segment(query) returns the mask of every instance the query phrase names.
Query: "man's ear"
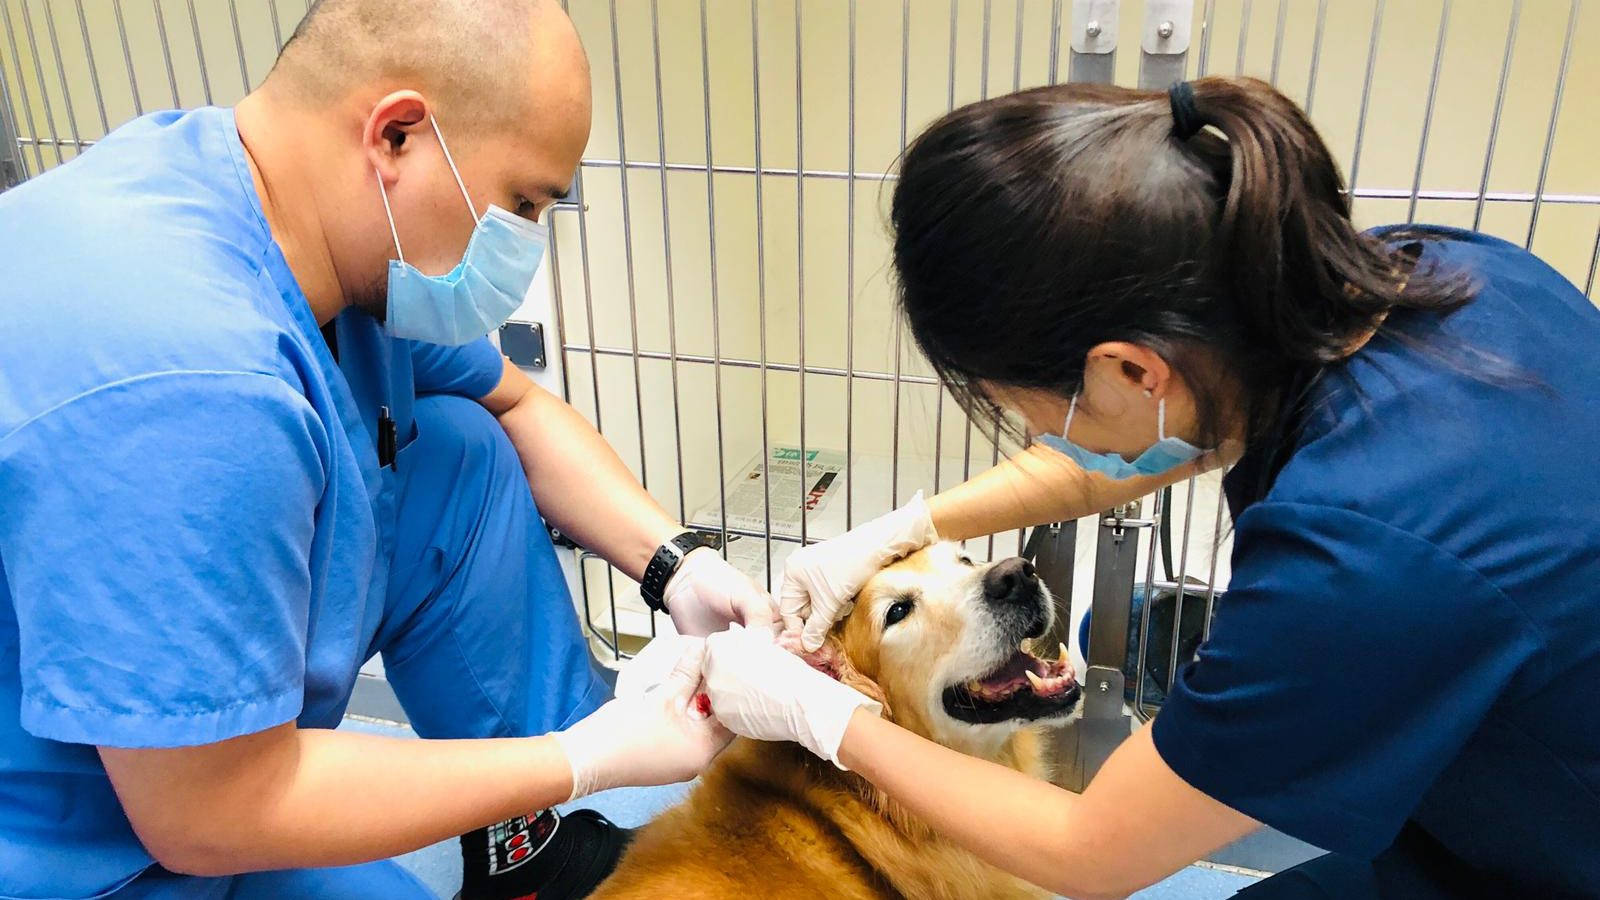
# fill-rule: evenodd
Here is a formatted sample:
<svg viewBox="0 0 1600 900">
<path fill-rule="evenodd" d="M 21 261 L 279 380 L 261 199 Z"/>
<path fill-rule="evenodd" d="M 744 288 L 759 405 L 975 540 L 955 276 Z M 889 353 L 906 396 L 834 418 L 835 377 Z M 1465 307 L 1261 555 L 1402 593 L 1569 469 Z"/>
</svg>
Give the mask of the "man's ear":
<svg viewBox="0 0 1600 900">
<path fill-rule="evenodd" d="M 859 671 L 849 658 L 836 630 L 828 635 L 819 649 L 811 652 L 804 651 L 797 637 L 786 633 L 779 638 L 779 645 L 799 656 L 809 665 L 883 705 L 883 717 L 892 720 L 892 712 L 884 691 L 879 684 Z"/>
<path fill-rule="evenodd" d="M 388 185 L 398 178 L 397 160 L 406 148 L 409 137 L 419 129 L 429 129 L 428 117 L 429 107 L 422 95 L 413 90 L 401 90 L 385 95 L 376 102 L 363 125 L 362 134 L 363 150 L 371 164 Z"/>
</svg>

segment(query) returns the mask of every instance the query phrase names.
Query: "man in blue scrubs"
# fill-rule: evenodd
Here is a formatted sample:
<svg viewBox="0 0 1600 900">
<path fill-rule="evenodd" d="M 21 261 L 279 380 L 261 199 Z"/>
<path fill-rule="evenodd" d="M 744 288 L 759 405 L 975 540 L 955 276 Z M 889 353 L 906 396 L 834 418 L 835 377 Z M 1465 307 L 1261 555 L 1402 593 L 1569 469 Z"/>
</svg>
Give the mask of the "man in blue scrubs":
<svg viewBox="0 0 1600 900">
<path fill-rule="evenodd" d="M 587 63 L 570 22 L 552 1 L 322 0 L 299 28 L 264 84 L 235 108 L 158 113 L 125 125 L 78 159 L 0 196 L 0 667 L 0 897 L 427 896 L 388 857 L 461 834 L 466 898 L 580 896 L 609 870 L 626 837 L 598 815 L 538 812 L 600 787 L 688 778 L 715 753 L 727 734 L 667 701 L 611 701 L 593 671 L 542 517 L 637 578 L 648 570 L 681 632 L 770 620 L 766 596 L 709 549 L 660 550 L 684 530 L 657 506 L 584 418 L 508 364 L 484 338 L 520 301 L 539 262 L 542 234 L 533 221 L 569 188 L 591 121 Z M 336 732 L 360 665 L 378 652 L 422 742 Z M 700 677 L 691 653 L 672 682 L 679 700 Z"/>
</svg>

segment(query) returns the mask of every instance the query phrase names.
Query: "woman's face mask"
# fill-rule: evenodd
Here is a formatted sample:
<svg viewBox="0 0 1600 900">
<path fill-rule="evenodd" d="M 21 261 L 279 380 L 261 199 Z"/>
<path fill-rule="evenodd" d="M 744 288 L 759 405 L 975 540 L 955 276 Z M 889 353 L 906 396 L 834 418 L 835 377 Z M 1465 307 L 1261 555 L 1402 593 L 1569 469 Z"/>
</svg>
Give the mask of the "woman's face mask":
<svg viewBox="0 0 1600 900">
<path fill-rule="evenodd" d="M 1065 455 L 1086 471 L 1101 473 L 1116 480 L 1161 474 L 1197 458 L 1206 452 L 1179 438 L 1165 435 L 1165 398 L 1159 399 L 1157 410 L 1157 441 L 1130 461 L 1117 453 L 1098 453 L 1090 451 L 1071 441 L 1068 436 L 1075 413 L 1079 395 L 1075 394 L 1072 398 L 1066 420 L 1060 436 L 1049 434 L 1037 437 L 1039 442 Z"/>
</svg>

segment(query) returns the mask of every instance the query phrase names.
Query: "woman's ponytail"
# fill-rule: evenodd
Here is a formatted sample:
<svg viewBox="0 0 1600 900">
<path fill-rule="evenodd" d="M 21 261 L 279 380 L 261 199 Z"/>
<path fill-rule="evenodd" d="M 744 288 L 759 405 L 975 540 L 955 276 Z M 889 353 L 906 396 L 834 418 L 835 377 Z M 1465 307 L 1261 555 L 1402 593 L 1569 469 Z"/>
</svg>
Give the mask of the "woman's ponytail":
<svg viewBox="0 0 1600 900">
<path fill-rule="evenodd" d="M 1377 326 L 1389 310 L 1396 307 L 1450 307 L 1464 299 L 1459 286 L 1418 283 L 1403 292 L 1398 261 L 1384 243 L 1357 231 L 1350 221 L 1350 201 L 1333 157 L 1299 107 L 1263 81 L 1247 78 L 1206 77 L 1191 83 L 1194 106 L 1200 119 L 1226 137 L 1229 166 L 1227 186 L 1215 229 L 1215 271 L 1253 337 L 1290 361 L 1324 365 L 1347 356 L 1353 343 Z"/>
</svg>

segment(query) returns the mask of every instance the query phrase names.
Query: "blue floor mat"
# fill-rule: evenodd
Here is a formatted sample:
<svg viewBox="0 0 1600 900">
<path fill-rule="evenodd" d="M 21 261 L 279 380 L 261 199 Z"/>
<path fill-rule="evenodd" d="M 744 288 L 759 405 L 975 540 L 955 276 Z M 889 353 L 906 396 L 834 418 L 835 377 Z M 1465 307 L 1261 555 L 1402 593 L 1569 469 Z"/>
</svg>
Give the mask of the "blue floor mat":
<svg viewBox="0 0 1600 900">
<path fill-rule="evenodd" d="M 622 827 L 637 827 L 677 802 L 687 792 L 687 784 L 662 787 L 617 789 L 594 794 L 572 806 L 596 809 Z M 1248 876 L 1192 865 L 1158 884 L 1132 895 L 1137 900 L 1217 900 L 1228 897 L 1256 880 Z M 451 898 L 460 885 L 460 857 L 456 841 L 449 841 L 425 848 L 398 858 L 398 862 L 414 873 L 443 898 Z M 409 728 L 348 718 L 342 727 L 367 733 L 401 737 L 414 737 Z"/>
</svg>

